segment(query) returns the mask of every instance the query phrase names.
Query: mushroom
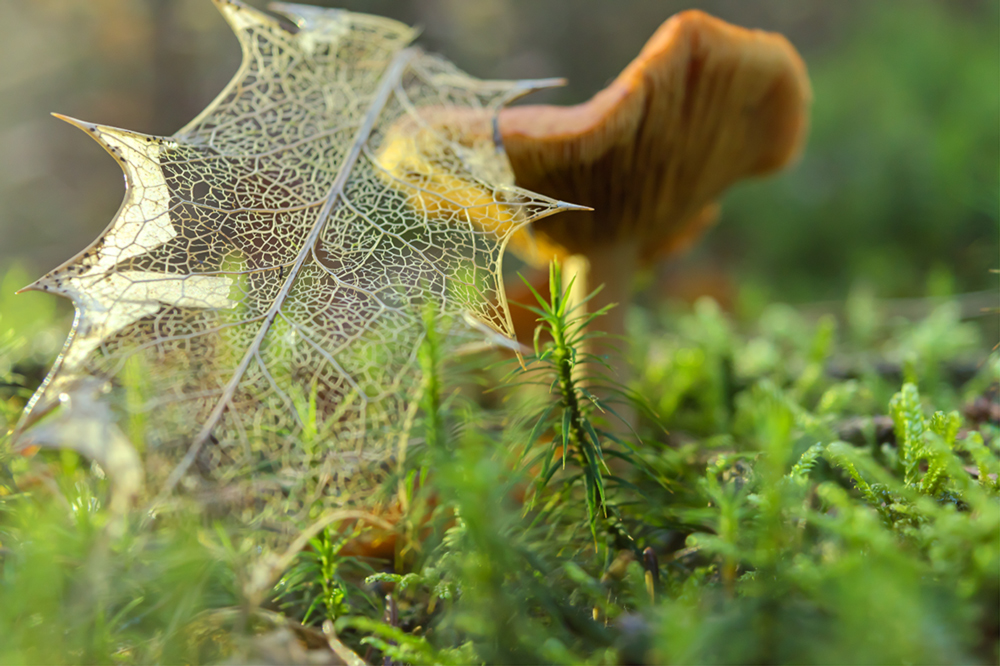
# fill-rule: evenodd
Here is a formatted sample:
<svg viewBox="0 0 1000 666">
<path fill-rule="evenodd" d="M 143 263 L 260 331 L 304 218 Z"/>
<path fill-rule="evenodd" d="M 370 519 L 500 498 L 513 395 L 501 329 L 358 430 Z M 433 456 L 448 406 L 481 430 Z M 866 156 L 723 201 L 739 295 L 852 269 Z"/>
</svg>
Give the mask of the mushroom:
<svg viewBox="0 0 1000 666">
<path fill-rule="evenodd" d="M 575 274 L 574 293 L 582 296 L 602 284 L 604 289 L 586 305 L 591 311 L 628 300 L 636 269 L 693 243 L 716 218 L 719 206 L 714 201 L 726 188 L 741 178 L 772 173 L 796 157 L 805 138 L 811 93 L 805 66 L 795 48 L 781 35 L 735 26 L 696 10 L 681 12 L 663 23 L 631 64 L 606 88 L 584 103 L 574 106 L 523 105 L 503 109 L 499 116 L 500 133 L 519 187 L 593 209 L 570 211 L 531 224 L 539 248 L 558 248 L 550 253 L 564 258 L 568 278 Z M 625 307 L 617 307 L 593 323 L 615 337 L 624 334 Z M 622 360 L 610 359 L 620 382 L 624 380 Z"/>
</svg>

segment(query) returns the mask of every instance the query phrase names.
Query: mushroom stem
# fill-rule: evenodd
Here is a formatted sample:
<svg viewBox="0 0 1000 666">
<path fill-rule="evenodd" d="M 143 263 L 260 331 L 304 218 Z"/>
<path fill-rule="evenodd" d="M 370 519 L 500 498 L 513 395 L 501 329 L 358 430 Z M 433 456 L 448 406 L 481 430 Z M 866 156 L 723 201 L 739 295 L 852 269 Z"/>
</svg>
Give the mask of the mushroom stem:
<svg viewBox="0 0 1000 666">
<path fill-rule="evenodd" d="M 625 335 L 625 321 L 627 305 L 630 301 L 633 278 L 640 259 L 640 249 L 637 242 L 620 242 L 616 244 L 610 243 L 590 249 L 586 254 L 571 255 L 565 262 L 563 289 L 572 280 L 570 298 L 571 306 L 583 305 L 574 312 L 579 316 L 594 313 L 612 305 L 596 325 L 590 327 L 591 331 L 602 331 L 601 337 L 593 337 L 584 342 L 582 351 L 602 357 L 610 368 L 594 367 L 594 363 L 581 365 L 582 372 L 587 375 L 606 374 L 611 383 L 625 385 L 629 382 L 628 353 L 628 341 Z M 589 301 L 583 302 L 586 297 L 600 287 Z M 598 394 L 599 398 L 606 399 L 611 396 Z"/>
</svg>

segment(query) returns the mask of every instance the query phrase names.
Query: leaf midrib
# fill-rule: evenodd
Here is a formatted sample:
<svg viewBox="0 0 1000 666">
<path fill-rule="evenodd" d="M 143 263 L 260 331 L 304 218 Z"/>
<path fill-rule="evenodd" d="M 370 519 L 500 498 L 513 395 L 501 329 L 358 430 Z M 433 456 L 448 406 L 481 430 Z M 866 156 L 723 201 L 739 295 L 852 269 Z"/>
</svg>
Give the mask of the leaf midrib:
<svg viewBox="0 0 1000 666">
<path fill-rule="evenodd" d="M 227 383 L 222 394 L 184 456 L 168 477 L 160 496 L 162 498 L 169 494 L 184 475 L 215 428 L 232 399 L 250 364 L 258 352 L 265 337 L 286 299 L 290 290 L 331 214 L 338 202 L 350 176 L 388 100 L 407 67 L 417 54 L 418 49 L 411 47 L 402 50 L 395 55 L 382 76 L 374 97 L 354 138 L 351 149 L 345 158 L 323 206 L 308 236 L 303 243 L 295 262 L 279 292 L 273 300 L 255 337 Z"/>
</svg>

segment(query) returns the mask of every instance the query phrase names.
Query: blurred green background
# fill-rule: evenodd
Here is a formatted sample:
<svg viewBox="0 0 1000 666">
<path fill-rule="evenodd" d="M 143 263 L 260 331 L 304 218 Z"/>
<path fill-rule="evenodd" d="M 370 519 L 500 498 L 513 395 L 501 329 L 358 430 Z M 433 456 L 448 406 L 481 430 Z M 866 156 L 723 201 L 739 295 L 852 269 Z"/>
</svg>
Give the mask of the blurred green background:
<svg viewBox="0 0 1000 666">
<path fill-rule="evenodd" d="M 940 296 L 976 292 L 966 299 L 970 318 L 997 301 L 998 225 L 1000 173 L 1000 4 L 994 0 L 811 0 L 719 0 L 683 3 L 670 0 L 340 0 L 317 3 L 388 15 L 423 27 L 422 46 L 445 55 L 474 75 L 486 78 L 567 77 L 567 87 L 537 95 L 533 101 L 569 103 L 585 100 L 624 67 L 660 23 L 676 11 L 695 6 L 736 24 L 784 32 L 804 55 L 814 84 L 813 122 L 809 145 L 796 168 L 770 179 L 739 184 L 726 196 L 720 222 L 692 252 L 658 267 L 647 281 L 643 297 L 649 303 L 668 293 L 690 300 L 707 292 L 727 307 L 781 300 L 802 305 L 838 301 L 860 288 L 884 298 Z M 239 46 L 209 0 L 1 0 L 0 11 L 0 276 L 17 261 L 32 278 L 72 256 L 98 235 L 116 211 L 123 191 L 121 172 L 113 160 L 78 131 L 49 117 L 51 111 L 153 134 L 172 134 L 212 99 L 236 69 Z"/>
</svg>

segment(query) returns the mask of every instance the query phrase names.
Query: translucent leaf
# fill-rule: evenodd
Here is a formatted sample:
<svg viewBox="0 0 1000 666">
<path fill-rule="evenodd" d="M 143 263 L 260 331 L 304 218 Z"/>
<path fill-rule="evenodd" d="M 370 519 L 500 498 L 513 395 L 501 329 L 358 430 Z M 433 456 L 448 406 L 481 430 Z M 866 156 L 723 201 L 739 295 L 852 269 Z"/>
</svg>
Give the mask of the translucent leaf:
<svg viewBox="0 0 1000 666">
<path fill-rule="evenodd" d="M 267 496 L 284 516 L 308 498 L 350 502 L 353 484 L 391 451 L 419 384 L 416 355 L 424 329 L 420 313 L 432 306 L 451 327 L 442 332 L 456 349 L 482 339 L 484 330 L 507 339 L 513 335 L 500 275 L 507 242 L 530 243 L 527 223 L 570 206 L 517 188 L 505 155 L 486 133 L 459 132 L 462 123 L 492 123 L 500 107 L 540 83 L 484 82 L 470 77 L 443 60 L 407 46 L 416 33 L 407 26 L 384 18 L 296 5 L 274 5 L 294 26 L 231 0 L 215 0 L 240 40 L 244 59 L 233 80 L 203 112 L 171 138 L 156 137 L 68 119 L 98 140 L 122 164 L 128 193 L 112 223 L 90 247 L 29 287 L 72 298 L 77 316 L 62 355 L 26 410 L 22 431 L 60 404 L 60 399 L 105 381 L 102 400 L 113 400 L 127 364 L 144 368 L 143 404 L 121 400 L 144 415 L 147 478 L 166 491 L 181 482 L 191 490 L 250 485 L 242 512 L 258 519 Z"/>
</svg>

